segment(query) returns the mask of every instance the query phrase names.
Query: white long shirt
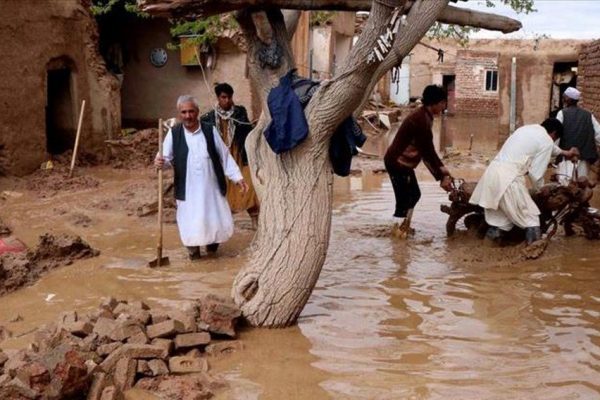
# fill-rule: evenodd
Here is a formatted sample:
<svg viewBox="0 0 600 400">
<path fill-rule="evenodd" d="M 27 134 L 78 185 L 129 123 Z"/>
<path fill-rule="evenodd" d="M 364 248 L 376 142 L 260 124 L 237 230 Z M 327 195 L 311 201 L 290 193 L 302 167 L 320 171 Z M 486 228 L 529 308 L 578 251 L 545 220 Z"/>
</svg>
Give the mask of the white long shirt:
<svg viewBox="0 0 600 400">
<path fill-rule="evenodd" d="M 541 125 L 526 125 L 517 129 L 506 141 L 499 152 L 484 173 L 470 199 L 470 203 L 479 205 L 484 208 L 497 209 L 500 200 L 509 186 L 519 177 L 529 176 L 534 187 L 539 188 L 543 183 L 543 178 L 551 157 L 555 150 L 554 144 L 547 132 Z M 527 190 L 523 180 L 523 190 Z"/>
<path fill-rule="evenodd" d="M 186 246 L 201 246 L 214 243 L 221 243 L 229 239 L 233 233 L 233 218 L 226 197 L 221 194 L 213 165 L 208 152 L 205 136 L 199 126 L 195 132 L 190 132 L 184 126 L 184 135 L 188 149 L 185 196 L 185 201 L 177 200 L 177 222 L 182 243 Z M 216 149 L 220 156 L 226 177 L 235 182 L 239 182 L 243 178 L 238 167 L 225 144 L 215 129 L 213 135 Z M 164 140 L 163 149 L 163 155 L 166 165 L 171 165 L 173 158 L 173 142 L 172 131 L 169 130 Z"/>
</svg>

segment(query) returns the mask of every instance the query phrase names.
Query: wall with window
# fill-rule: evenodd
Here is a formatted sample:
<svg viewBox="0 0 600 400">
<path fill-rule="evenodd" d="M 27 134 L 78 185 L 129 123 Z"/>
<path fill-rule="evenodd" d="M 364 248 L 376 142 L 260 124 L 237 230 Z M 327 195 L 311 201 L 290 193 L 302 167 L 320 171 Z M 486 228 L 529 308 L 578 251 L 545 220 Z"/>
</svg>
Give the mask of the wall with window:
<svg viewBox="0 0 600 400">
<path fill-rule="evenodd" d="M 501 136 L 499 142 L 509 133 L 511 61 L 514 56 L 517 61 L 517 73 L 516 114 L 517 126 L 540 122 L 549 115 L 552 97 L 553 69 L 556 63 L 565 63 L 576 62 L 583 46 L 592 42 L 588 40 L 540 38 L 523 40 L 495 39 L 471 39 L 464 48 L 455 41 L 447 39 L 437 40 L 423 40 L 424 45 L 418 45 L 411 51 L 410 66 L 410 97 L 419 97 L 425 86 L 434 83 L 442 83 L 444 75 L 456 75 L 455 92 L 457 106 L 456 115 L 467 115 L 470 119 L 478 115 L 494 121 Z M 596 71 L 594 65 L 600 65 L 600 45 L 597 46 L 595 55 L 586 62 L 592 66 L 589 75 L 596 74 L 600 76 L 600 71 Z M 600 112 L 600 77 L 598 83 L 593 83 L 590 90 L 597 92 L 599 97 L 596 101 Z M 436 49 L 442 49 L 444 53 L 443 63 L 439 59 Z M 586 84 L 578 81 L 577 86 L 586 91 Z M 497 82 L 494 83 L 495 74 L 493 70 L 497 71 Z M 493 89 L 496 84 L 496 91 L 486 89 Z M 462 113 L 457 108 L 462 106 Z"/>
<path fill-rule="evenodd" d="M 490 52 L 467 50 L 458 50 L 456 60 L 455 104 L 457 114 L 467 115 L 490 116 L 498 116 L 499 112 L 499 104 L 500 100 L 498 86 L 499 73 L 498 68 L 498 60 L 499 54 L 496 52 Z"/>
</svg>

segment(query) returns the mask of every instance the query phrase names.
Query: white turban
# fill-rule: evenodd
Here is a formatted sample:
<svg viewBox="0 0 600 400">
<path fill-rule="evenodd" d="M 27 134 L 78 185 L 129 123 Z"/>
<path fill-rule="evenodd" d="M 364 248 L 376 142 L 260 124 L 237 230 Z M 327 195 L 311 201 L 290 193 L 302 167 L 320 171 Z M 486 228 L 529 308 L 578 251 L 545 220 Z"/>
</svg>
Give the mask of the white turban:
<svg viewBox="0 0 600 400">
<path fill-rule="evenodd" d="M 565 90 L 564 95 L 569 98 L 577 101 L 580 100 L 581 94 L 581 92 L 575 88 L 571 87 L 569 87 Z"/>
</svg>

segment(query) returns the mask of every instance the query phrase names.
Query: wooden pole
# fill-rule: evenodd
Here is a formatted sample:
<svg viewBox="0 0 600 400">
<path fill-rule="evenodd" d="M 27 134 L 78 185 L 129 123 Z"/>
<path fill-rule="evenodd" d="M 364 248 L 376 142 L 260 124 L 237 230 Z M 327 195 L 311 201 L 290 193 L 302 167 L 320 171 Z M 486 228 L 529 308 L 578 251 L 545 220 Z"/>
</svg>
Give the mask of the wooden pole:
<svg viewBox="0 0 600 400">
<path fill-rule="evenodd" d="M 82 102 L 79 118 L 77 130 L 76 135 L 75 145 L 74 146 L 72 158 L 70 169 L 68 177 L 72 178 L 79 145 L 81 131 L 83 118 L 85 107 L 86 102 L 84 99 Z"/>
<path fill-rule="evenodd" d="M 517 64 L 516 57 L 512 57 L 511 66 L 511 75 L 510 98 L 509 121 L 509 134 L 511 134 L 515 131 L 516 127 L 516 106 L 517 84 L 516 82 L 517 78 L 516 74 L 517 72 Z"/>
<path fill-rule="evenodd" d="M 158 168 L 158 223 L 159 231 L 157 247 L 157 266 L 161 266 L 162 253 L 163 231 L 162 217 L 163 215 L 163 173 L 162 168 Z M 159 156 L 163 158 L 163 120 L 159 118 L 158 127 L 158 148 Z"/>
</svg>

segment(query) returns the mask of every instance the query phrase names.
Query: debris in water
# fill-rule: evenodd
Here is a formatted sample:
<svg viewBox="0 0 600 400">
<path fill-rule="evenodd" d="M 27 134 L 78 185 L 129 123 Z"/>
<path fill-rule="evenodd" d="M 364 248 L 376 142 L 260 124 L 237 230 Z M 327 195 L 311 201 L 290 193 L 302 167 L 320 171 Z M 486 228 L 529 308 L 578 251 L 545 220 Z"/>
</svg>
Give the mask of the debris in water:
<svg viewBox="0 0 600 400">
<path fill-rule="evenodd" d="M 40 237 L 40 241 L 38 246 L 35 250 L 16 254 L 8 253 L 0 256 L 0 296 L 35 282 L 42 275 L 46 272 L 59 266 L 71 264 L 75 260 L 98 256 L 99 251 L 92 248 L 78 236 L 45 234 Z"/>
</svg>

